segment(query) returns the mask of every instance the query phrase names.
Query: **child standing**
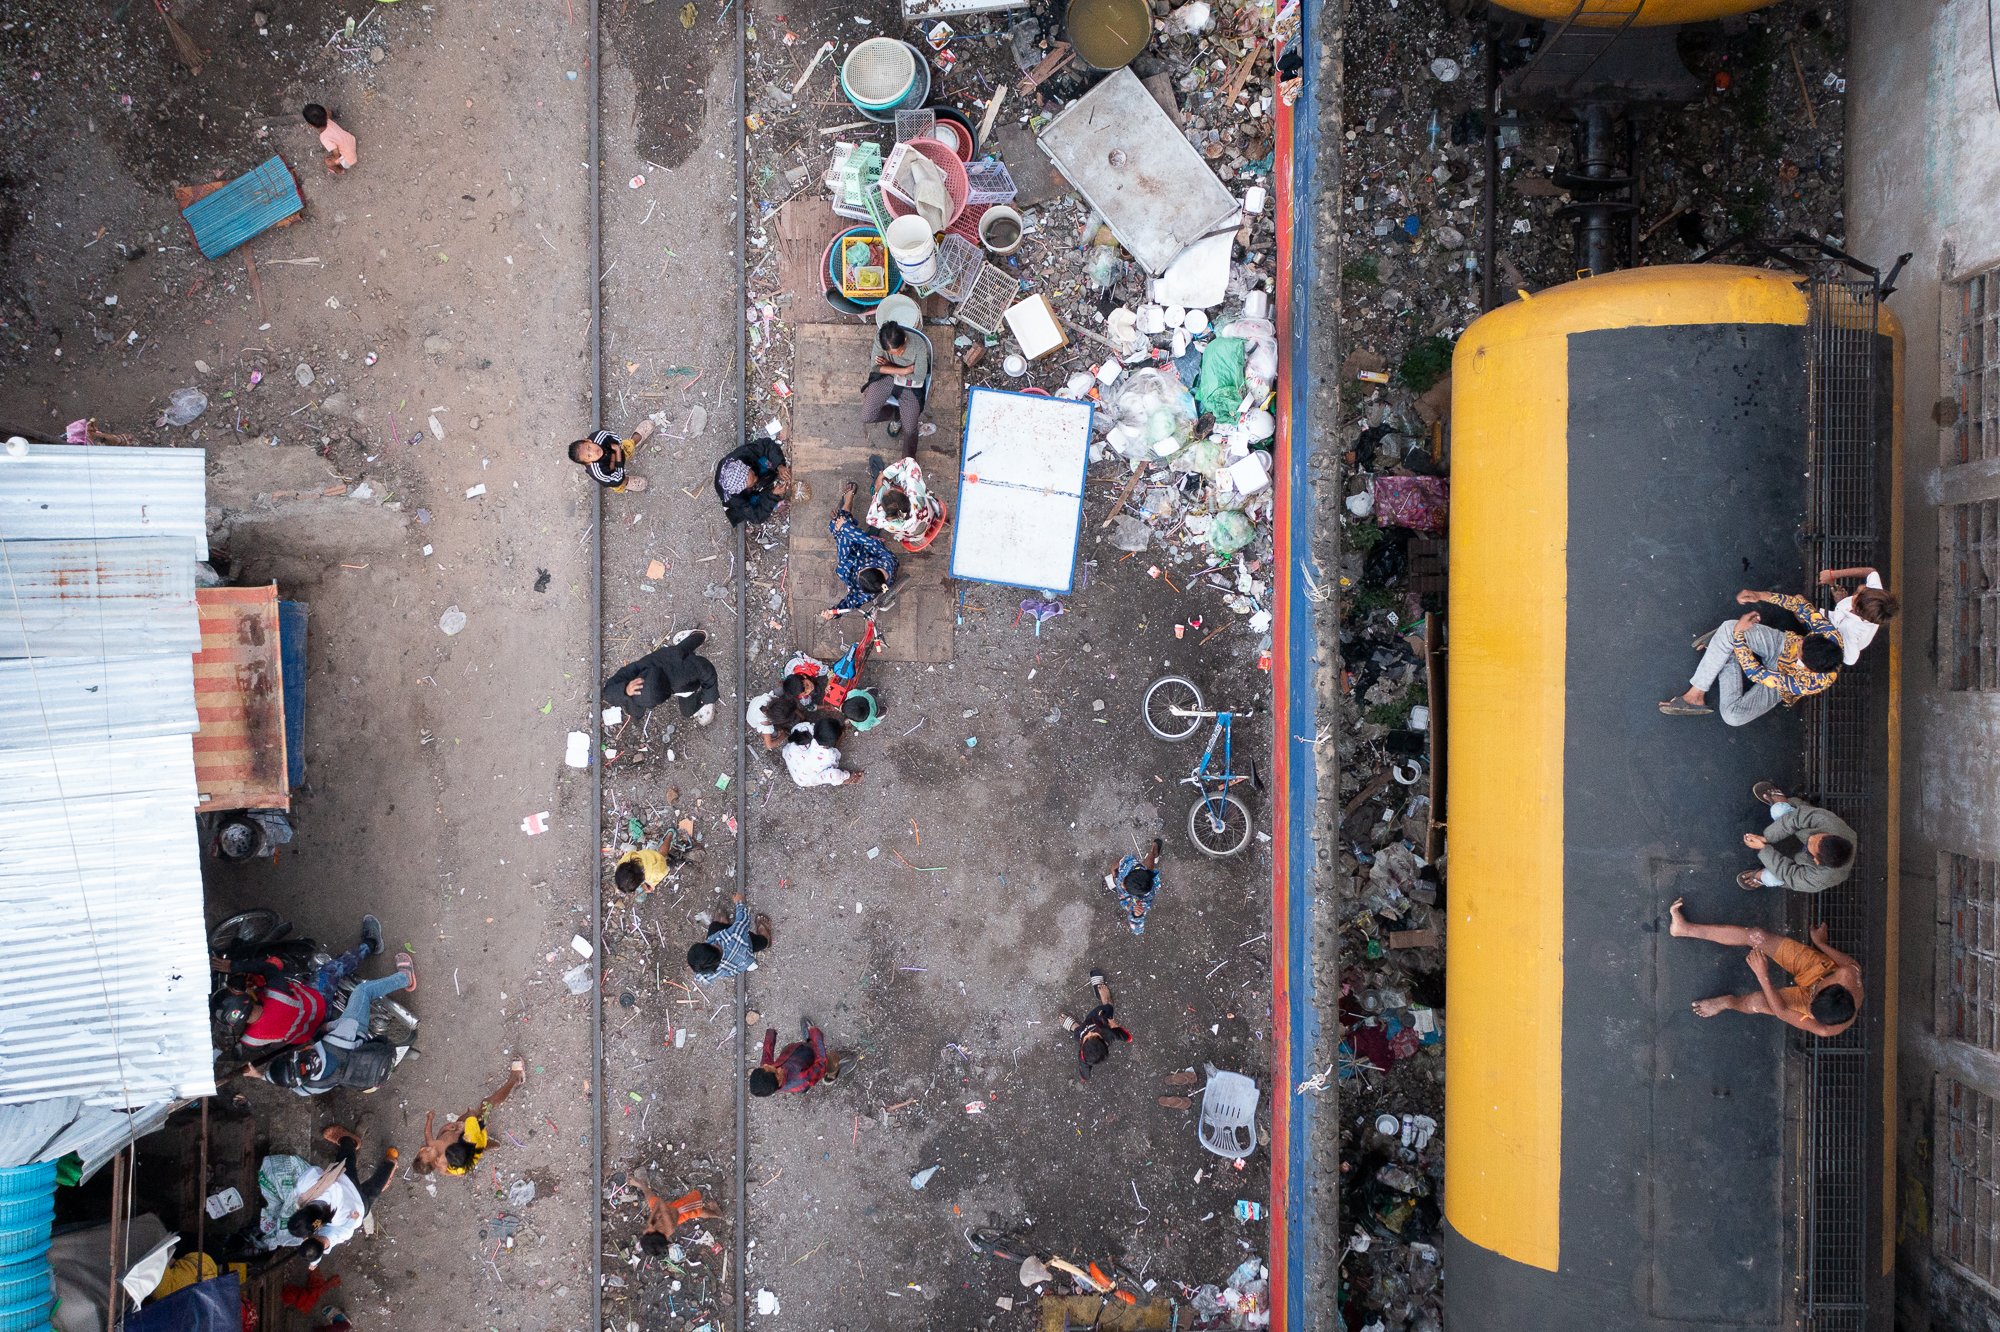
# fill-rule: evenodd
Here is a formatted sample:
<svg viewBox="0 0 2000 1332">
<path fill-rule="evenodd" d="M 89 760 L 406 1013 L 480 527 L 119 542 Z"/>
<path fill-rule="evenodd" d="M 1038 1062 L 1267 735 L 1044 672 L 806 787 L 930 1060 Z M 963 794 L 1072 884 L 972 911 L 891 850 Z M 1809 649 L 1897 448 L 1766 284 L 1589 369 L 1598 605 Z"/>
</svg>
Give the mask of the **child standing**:
<svg viewBox="0 0 2000 1332">
<path fill-rule="evenodd" d="M 1104 973 L 1094 969 L 1088 978 L 1100 1003 L 1080 1021 L 1066 1014 L 1061 1019 L 1062 1028 L 1076 1036 L 1081 1078 L 1088 1080 L 1092 1068 L 1108 1059 L 1110 1051 L 1110 1038 L 1114 1035 L 1128 1044 L 1134 1039 L 1132 1033 L 1116 1020 L 1110 991 Z"/>
<path fill-rule="evenodd" d="M 321 146 L 327 150 L 325 165 L 332 174 L 340 174 L 358 164 L 357 142 L 354 136 L 332 118 L 323 106 L 315 103 L 305 105 L 301 113 L 307 124 L 317 130 Z"/>
<path fill-rule="evenodd" d="M 1125 855 L 1106 879 L 1106 884 L 1115 891 L 1127 924 L 1133 934 L 1143 935 L 1154 899 L 1163 882 L 1157 868 L 1163 845 L 1162 840 L 1156 837 L 1144 859 L 1134 855 Z"/>
</svg>

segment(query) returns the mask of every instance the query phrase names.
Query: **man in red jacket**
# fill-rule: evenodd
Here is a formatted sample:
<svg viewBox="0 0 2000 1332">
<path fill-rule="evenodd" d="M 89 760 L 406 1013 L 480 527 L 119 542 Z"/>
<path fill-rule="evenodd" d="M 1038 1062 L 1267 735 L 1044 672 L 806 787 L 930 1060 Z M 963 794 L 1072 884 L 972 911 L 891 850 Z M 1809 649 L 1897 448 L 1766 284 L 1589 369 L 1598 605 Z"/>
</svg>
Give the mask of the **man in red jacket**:
<svg viewBox="0 0 2000 1332">
<path fill-rule="evenodd" d="M 360 945 L 329 962 L 308 982 L 286 975 L 282 962 L 275 958 L 221 962 L 218 969 L 247 979 L 243 989 L 228 994 L 217 1007 L 218 1018 L 226 1030 L 242 1029 L 237 1043 L 246 1051 L 268 1051 L 311 1043 L 327 1021 L 335 987 L 340 979 L 355 972 L 364 960 L 382 951 L 382 935 L 379 920 L 371 914 L 363 917 Z"/>
</svg>

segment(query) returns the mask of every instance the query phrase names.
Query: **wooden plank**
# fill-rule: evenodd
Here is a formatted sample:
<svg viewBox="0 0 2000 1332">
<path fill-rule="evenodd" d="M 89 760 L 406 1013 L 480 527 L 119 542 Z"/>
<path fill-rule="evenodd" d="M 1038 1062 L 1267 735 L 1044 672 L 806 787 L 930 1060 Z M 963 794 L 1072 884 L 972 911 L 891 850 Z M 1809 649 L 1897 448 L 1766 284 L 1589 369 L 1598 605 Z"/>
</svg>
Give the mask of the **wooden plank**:
<svg viewBox="0 0 2000 1332">
<path fill-rule="evenodd" d="M 779 288 L 792 297 L 784 315 L 791 325 L 850 323 L 854 317 L 834 310 L 822 296 L 827 285 L 820 264 L 825 251 L 835 235 L 857 223 L 833 213 L 823 196 L 795 199 L 779 208 L 776 229 L 779 258 Z"/>
<path fill-rule="evenodd" d="M 818 612 L 839 600 L 845 590 L 836 576 L 828 524 L 844 482 L 855 482 L 857 517 L 864 511 L 874 478 L 871 456 L 886 464 L 902 455 L 900 441 L 889 440 L 882 424 L 863 427 L 859 421 L 861 393 L 872 361 L 874 326 L 847 319 L 838 324 L 806 323 L 797 326 L 787 455 L 804 492 L 793 500 L 787 586 L 795 637 L 800 647 L 824 659 L 834 659 L 860 634 L 860 623 L 851 616 L 822 622 Z M 951 661 L 955 595 L 947 583 L 951 532 L 949 528 L 929 550 L 913 555 L 898 550 L 899 574 L 890 607 L 878 614 L 878 630 L 884 641 L 874 656 L 885 661 Z M 936 433 L 919 441 L 917 455 L 929 483 L 955 514 L 963 400 L 960 366 L 950 352 L 949 329 L 931 328 L 936 351 L 925 419 L 937 425 Z"/>
</svg>

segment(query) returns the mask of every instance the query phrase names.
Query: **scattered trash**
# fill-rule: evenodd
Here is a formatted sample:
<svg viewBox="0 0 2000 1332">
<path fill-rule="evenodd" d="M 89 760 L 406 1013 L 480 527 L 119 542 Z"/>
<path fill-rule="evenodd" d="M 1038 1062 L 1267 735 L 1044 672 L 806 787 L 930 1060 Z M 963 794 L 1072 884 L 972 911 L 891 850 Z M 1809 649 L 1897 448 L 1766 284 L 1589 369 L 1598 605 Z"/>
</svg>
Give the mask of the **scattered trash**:
<svg viewBox="0 0 2000 1332">
<path fill-rule="evenodd" d="M 933 1165 L 921 1170 L 911 1177 L 910 1183 L 911 1189 L 922 1191 L 941 1167 Z"/>
<path fill-rule="evenodd" d="M 169 395 L 169 404 L 157 423 L 162 426 L 183 427 L 190 425 L 207 411 L 210 402 L 207 395 L 198 388 L 188 387 L 175 390 Z"/>
<path fill-rule="evenodd" d="M 467 626 L 468 618 L 456 605 L 451 605 L 441 616 L 437 627 L 447 636 L 454 636 L 459 633 Z"/>
<path fill-rule="evenodd" d="M 520 825 L 523 832 L 531 836 L 541 834 L 547 831 L 550 814 L 547 810 L 539 813 L 524 817 Z"/>
<path fill-rule="evenodd" d="M 477 498 L 486 494 L 487 490 L 486 486 L 482 483 L 474 486 L 466 490 L 464 496 L 467 500 Z"/>
<path fill-rule="evenodd" d="M 591 737 L 587 732 L 572 731 L 567 733 L 567 740 L 564 760 L 566 765 L 572 768 L 584 769 L 589 767 Z"/>
</svg>

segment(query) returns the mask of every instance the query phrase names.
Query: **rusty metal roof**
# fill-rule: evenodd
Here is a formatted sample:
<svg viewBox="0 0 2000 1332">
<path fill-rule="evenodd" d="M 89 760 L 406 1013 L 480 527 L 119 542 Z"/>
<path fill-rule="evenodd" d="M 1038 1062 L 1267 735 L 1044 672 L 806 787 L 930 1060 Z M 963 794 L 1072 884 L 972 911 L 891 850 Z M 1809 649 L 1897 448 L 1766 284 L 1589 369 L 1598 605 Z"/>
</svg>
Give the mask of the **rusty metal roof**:
<svg viewBox="0 0 2000 1332">
<path fill-rule="evenodd" d="M 192 654 L 200 649 L 199 627 L 194 614 L 194 560 L 184 537 L 154 536 L 99 539 L 0 540 L 0 657 L 81 657 L 160 653 Z M 4 491 L 5 471 L 0 469 L 0 491 Z"/>
<path fill-rule="evenodd" d="M 193 743 L 197 784 L 206 807 L 221 809 L 289 809 L 289 795 L 276 584 L 261 588 L 205 588 L 197 591 L 203 650 L 193 658 L 195 702 L 201 727 Z"/>
</svg>

